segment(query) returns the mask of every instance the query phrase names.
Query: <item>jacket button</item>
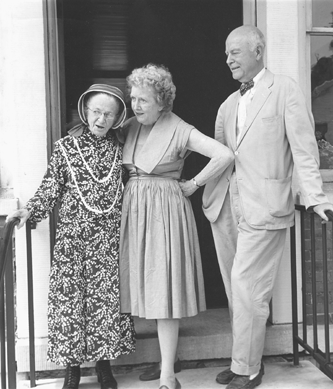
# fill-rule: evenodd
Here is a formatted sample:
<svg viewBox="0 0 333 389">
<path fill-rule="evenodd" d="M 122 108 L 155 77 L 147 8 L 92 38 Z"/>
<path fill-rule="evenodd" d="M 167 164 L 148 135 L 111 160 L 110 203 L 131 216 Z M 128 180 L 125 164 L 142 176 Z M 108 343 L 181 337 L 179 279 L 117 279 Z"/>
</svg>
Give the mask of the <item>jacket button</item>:
<svg viewBox="0 0 333 389">
<path fill-rule="evenodd" d="M 237 151 L 235 151 L 235 155 L 238 155 L 239 152 Z"/>
</svg>

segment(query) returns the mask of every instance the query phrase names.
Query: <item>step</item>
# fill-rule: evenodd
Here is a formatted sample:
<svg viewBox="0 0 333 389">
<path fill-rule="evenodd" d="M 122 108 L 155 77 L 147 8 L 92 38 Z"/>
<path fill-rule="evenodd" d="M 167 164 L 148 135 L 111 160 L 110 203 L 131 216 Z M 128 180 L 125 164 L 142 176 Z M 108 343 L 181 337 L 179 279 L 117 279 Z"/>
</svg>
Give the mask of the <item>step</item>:
<svg viewBox="0 0 333 389">
<path fill-rule="evenodd" d="M 218 309 L 210 309 L 193 317 L 180 320 L 180 327 L 178 353 L 180 359 L 188 361 L 227 358 L 231 358 L 231 353 L 232 339 L 228 308 L 222 308 Z M 112 362 L 113 365 L 138 365 L 144 363 L 150 363 L 160 361 L 160 355 L 155 320 L 150 320 L 135 318 L 135 326 L 137 334 L 137 343 L 136 352 L 131 355 L 123 356 Z M 290 324 L 285 325 L 267 325 L 266 342 L 264 352 L 266 356 L 292 354 L 292 328 Z M 47 340 L 43 339 L 39 344 L 36 340 L 36 370 L 41 371 L 54 370 L 59 369 L 59 366 L 46 361 Z M 28 344 L 27 340 L 18 340 L 17 345 L 17 363 L 19 372 L 24 372 L 29 370 L 29 357 Z M 85 363 L 82 367 L 92 367 L 95 363 Z"/>
<path fill-rule="evenodd" d="M 265 374 L 260 389 L 331 389 L 333 384 L 331 380 L 325 375 L 309 361 L 301 361 L 300 366 L 295 366 L 290 362 L 285 361 L 281 358 L 264 358 L 265 370 Z M 215 382 L 215 376 L 224 368 L 218 367 L 186 369 L 176 375 L 181 384 L 183 389 L 209 389 L 226 388 Z M 138 380 L 138 371 L 134 371 L 123 375 L 115 374 L 118 384 L 119 389 L 157 389 L 158 385 L 158 381 L 142 382 Z M 61 389 L 63 384 L 63 378 L 52 379 L 38 380 L 37 387 L 41 389 Z M 100 385 L 97 383 L 96 376 L 81 377 L 80 389 L 100 389 Z M 20 381 L 18 384 L 18 389 L 30 388 L 28 381 Z"/>
<path fill-rule="evenodd" d="M 178 353 L 180 359 L 189 361 L 227 358 L 231 357 L 232 340 L 229 313 L 228 308 L 221 308 L 219 309 L 210 309 L 191 318 L 182 319 L 180 322 Z M 155 320 L 148 320 L 135 318 L 135 326 L 137 334 L 137 352 L 131 355 L 118 358 L 113 364 L 118 365 L 124 365 L 154 362 L 160 360 L 159 348 L 158 343 Z M 264 355 L 280 355 L 292 353 L 292 328 L 290 324 L 285 325 L 267 325 L 266 341 Z"/>
</svg>

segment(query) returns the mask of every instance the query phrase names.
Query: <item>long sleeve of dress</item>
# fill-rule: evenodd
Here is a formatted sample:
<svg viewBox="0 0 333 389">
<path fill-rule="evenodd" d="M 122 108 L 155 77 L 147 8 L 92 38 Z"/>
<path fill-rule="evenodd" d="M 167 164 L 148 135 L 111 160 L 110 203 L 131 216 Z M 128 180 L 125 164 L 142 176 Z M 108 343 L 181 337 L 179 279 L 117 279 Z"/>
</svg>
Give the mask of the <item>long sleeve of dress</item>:
<svg viewBox="0 0 333 389">
<path fill-rule="evenodd" d="M 50 214 L 60 198 L 66 182 L 67 168 L 65 159 L 58 143 L 56 143 L 54 152 L 52 153 L 47 170 L 39 187 L 33 197 L 29 200 L 25 206 L 31 213 L 29 220 L 36 222 L 38 222 L 46 218 Z"/>
</svg>

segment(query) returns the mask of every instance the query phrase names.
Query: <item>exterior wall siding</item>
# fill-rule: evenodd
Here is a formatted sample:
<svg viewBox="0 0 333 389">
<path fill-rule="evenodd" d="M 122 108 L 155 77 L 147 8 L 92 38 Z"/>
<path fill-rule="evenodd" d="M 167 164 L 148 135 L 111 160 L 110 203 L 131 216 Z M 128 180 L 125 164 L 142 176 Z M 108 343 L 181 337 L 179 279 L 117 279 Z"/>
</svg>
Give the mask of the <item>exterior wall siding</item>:
<svg viewBox="0 0 333 389">
<path fill-rule="evenodd" d="M 47 166 L 47 150 L 45 70 L 43 0 L 6 0 L 0 2 L 0 104 L 1 108 L 0 123 L 0 163 L 1 169 L 0 190 L 0 209 L 2 215 L 6 215 L 19 207 L 23 206 L 34 193 L 42 178 Z M 37 342 L 47 336 L 47 300 L 48 278 L 50 259 L 49 236 L 49 224 L 47 220 L 38 225 L 32 236 L 33 256 L 35 321 Z M 28 330 L 26 263 L 25 228 L 15 231 L 15 237 L 17 297 L 17 354 L 21 353 L 21 344 L 27 341 Z M 22 367 L 18 361 L 18 371 L 27 371 L 26 367 Z M 11 196 L 4 197 L 4 193 Z"/>
</svg>

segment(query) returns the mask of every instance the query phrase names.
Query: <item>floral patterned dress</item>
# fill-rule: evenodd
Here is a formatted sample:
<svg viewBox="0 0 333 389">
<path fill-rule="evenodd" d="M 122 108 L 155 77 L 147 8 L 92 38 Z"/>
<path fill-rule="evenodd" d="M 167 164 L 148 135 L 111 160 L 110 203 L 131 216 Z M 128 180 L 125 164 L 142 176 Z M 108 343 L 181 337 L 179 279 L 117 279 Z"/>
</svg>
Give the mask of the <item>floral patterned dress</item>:
<svg viewBox="0 0 333 389">
<path fill-rule="evenodd" d="M 134 326 L 130 315 L 120 314 L 118 261 L 120 220 L 122 189 L 122 149 L 113 130 L 103 137 L 96 137 L 86 126 L 79 137 L 69 136 L 57 141 L 46 173 L 40 186 L 34 196 L 29 201 L 25 207 L 31 212 L 30 220 L 37 222 L 47 217 L 59 200 L 60 205 L 54 252 L 54 260 L 51 267 L 48 304 L 48 360 L 63 365 L 76 365 L 84 362 L 116 358 L 122 354 L 129 354 L 135 350 Z"/>
</svg>

